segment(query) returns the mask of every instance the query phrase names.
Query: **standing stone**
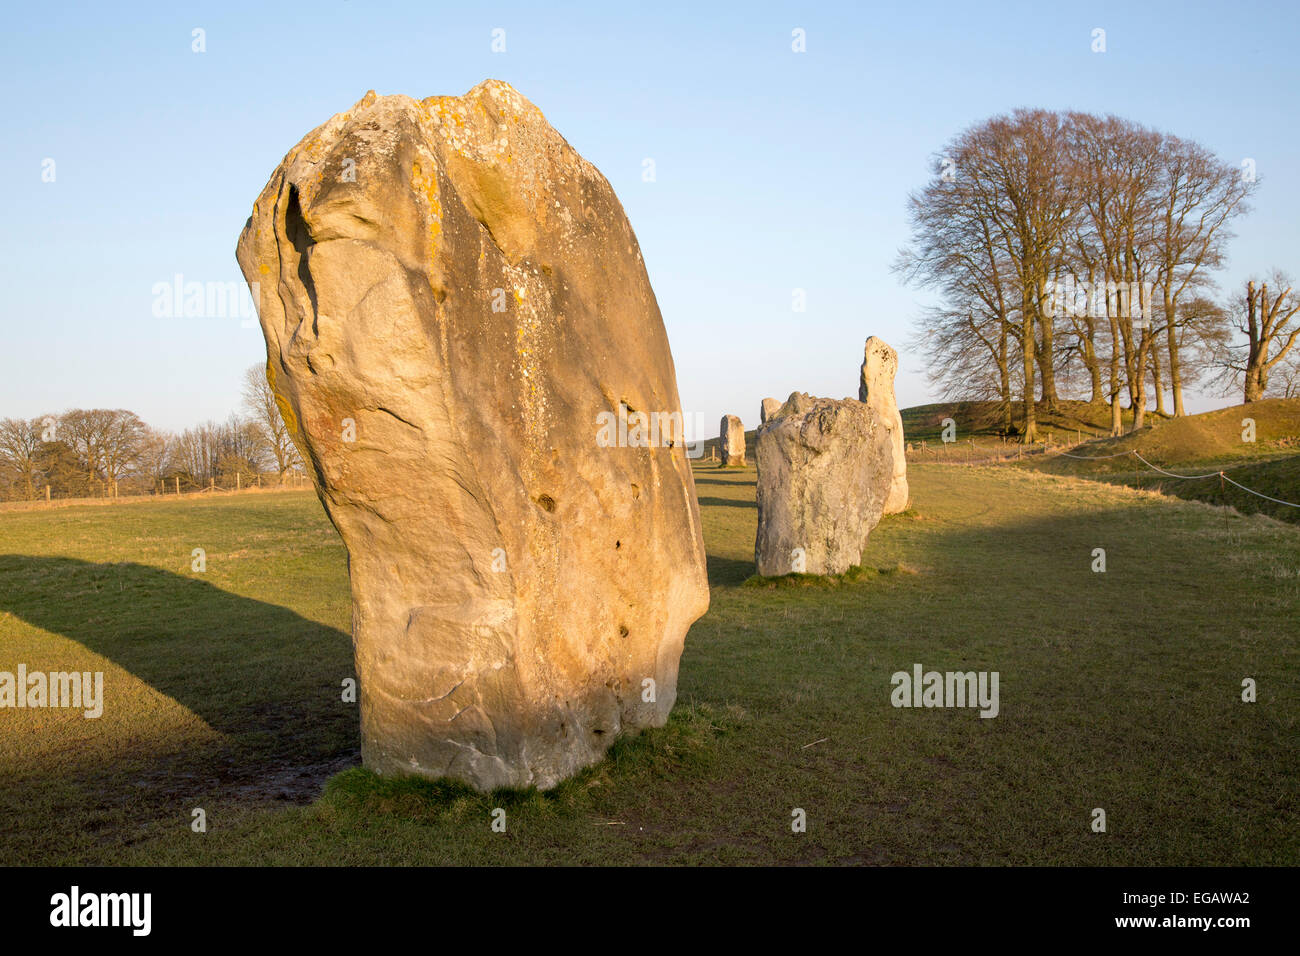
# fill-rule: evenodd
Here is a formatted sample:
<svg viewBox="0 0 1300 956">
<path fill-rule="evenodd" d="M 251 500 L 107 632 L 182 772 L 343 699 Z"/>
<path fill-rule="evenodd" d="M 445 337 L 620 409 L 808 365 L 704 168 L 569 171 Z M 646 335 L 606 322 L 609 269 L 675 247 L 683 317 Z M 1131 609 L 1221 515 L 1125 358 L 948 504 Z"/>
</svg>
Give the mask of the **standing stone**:
<svg viewBox="0 0 1300 956">
<path fill-rule="evenodd" d="M 860 563 L 869 534 L 881 519 L 893 472 L 893 446 L 890 433 L 871 406 L 853 399 L 833 400 L 794 392 L 774 417 L 758 428 L 756 448 L 758 518 L 755 557 L 759 575 L 778 576 L 798 571 L 810 574 L 839 574 Z"/>
<path fill-rule="evenodd" d="M 778 399 L 772 398 L 764 398 L 761 405 L 760 420 L 760 424 L 765 422 L 776 415 L 782 404 Z"/>
<path fill-rule="evenodd" d="M 743 426 L 741 419 L 733 415 L 726 415 L 721 418 L 719 447 L 723 467 L 740 467 L 745 465 L 745 438 Z"/>
<path fill-rule="evenodd" d="M 859 400 L 871 406 L 890 433 L 894 449 L 894 461 L 892 478 L 884 509 L 885 515 L 905 511 L 910 500 L 906 472 L 905 444 L 902 419 L 895 396 L 894 383 L 898 365 L 897 352 L 880 338 L 871 335 L 865 342 L 863 363 L 860 368 Z"/>
<path fill-rule="evenodd" d="M 608 181 L 550 126 L 537 108 L 505 83 L 487 80 L 462 97 L 367 96 L 304 137 L 273 173 L 241 235 L 236 256 L 255 295 L 268 350 L 267 373 L 285 420 L 313 474 L 317 492 L 348 550 L 364 764 L 380 773 L 459 778 L 478 788 L 550 786 L 599 759 L 620 734 L 663 724 L 674 702 L 684 633 L 709 605 L 705 555 L 670 346 L 635 236 Z"/>
</svg>

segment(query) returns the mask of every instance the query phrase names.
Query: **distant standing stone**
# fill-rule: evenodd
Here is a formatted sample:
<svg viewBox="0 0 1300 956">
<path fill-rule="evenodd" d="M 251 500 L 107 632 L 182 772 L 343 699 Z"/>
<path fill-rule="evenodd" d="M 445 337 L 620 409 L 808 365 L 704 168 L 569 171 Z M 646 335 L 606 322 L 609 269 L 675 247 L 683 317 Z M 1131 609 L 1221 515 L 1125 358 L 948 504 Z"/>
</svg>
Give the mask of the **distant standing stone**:
<svg viewBox="0 0 1300 956">
<path fill-rule="evenodd" d="M 758 428 L 756 446 L 758 522 L 755 555 L 759 575 L 776 577 L 790 573 L 839 574 L 860 563 L 869 534 L 881 519 L 893 472 L 893 447 L 890 432 L 870 405 L 852 399 L 834 400 L 794 392 L 776 415 Z"/>
<path fill-rule="evenodd" d="M 780 400 L 773 398 L 764 398 L 761 405 L 760 424 L 765 422 L 774 417 L 779 410 L 782 404 Z"/>
<path fill-rule="evenodd" d="M 865 341 L 864 360 L 860 369 L 859 399 L 871 407 L 890 434 L 894 450 L 892 479 L 884 507 L 884 514 L 894 514 L 906 510 L 909 499 L 903 426 L 895 395 L 894 384 L 898 363 L 897 352 L 880 338 L 872 336 Z"/>
<path fill-rule="evenodd" d="M 720 429 L 720 447 L 721 459 L 723 467 L 739 467 L 745 465 L 745 439 L 743 425 L 741 419 L 733 415 L 726 415 L 721 418 Z"/>
</svg>

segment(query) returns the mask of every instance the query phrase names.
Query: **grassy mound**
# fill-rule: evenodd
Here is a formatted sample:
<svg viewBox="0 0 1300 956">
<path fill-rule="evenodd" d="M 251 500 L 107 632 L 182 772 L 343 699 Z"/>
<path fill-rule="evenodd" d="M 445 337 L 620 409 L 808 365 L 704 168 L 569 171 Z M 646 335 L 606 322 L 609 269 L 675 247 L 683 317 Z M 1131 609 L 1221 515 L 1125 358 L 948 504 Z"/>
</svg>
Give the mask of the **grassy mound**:
<svg viewBox="0 0 1300 956">
<path fill-rule="evenodd" d="M 965 401 L 928 404 L 901 409 L 905 435 L 909 442 L 933 441 L 940 441 L 944 419 L 953 418 L 960 440 L 996 436 L 1002 427 L 1001 403 L 992 401 Z M 1036 403 L 1036 416 L 1040 439 L 1051 433 L 1057 441 L 1073 440 L 1077 432 L 1086 437 L 1108 434 L 1110 429 L 1110 408 L 1079 401 L 1061 401 L 1054 412 L 1044 403 Z M 1012 408 L 1012 423 L 1018 429 L 1023 427 L 1023 407 L 1018 402 Z M 1131 415 L 1124 413 L 1125 424 L 1131 423 Z"/>
<path fill-rule="evenodd" d="M 1263 499 L 1216 477 L 1174 478 L 1159 473 L 1140 461 L 1133 452 L 1161 470 L 1181 475 L 1205 475 L 1220 471 L 1235 482 L 1282 501 L 1300 502 L 1300 399 L 1273 399 L 1175 419 L 1155 419 L 1152 425 L 1121 437 L 1099 439 L 1071 449 L 1068 454 L 1049 454 L 1014 463 L 1018 467 L 1050 473 L 1103 480 L 1236 509 L 1244 513 L 1261 513 L 1282 520 L 1300 524 L 1300 510 Z M 1246 418 L 1254 419 L 1255 441 L 1244 441 Z"/>
</svg>

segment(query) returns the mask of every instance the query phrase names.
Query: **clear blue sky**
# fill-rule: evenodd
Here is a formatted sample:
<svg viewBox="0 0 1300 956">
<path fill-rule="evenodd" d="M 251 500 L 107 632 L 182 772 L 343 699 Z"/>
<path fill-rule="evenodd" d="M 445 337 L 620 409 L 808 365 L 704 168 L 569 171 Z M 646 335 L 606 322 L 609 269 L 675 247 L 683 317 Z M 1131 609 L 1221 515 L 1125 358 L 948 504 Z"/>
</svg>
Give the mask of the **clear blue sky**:
<svg viewBox="0 0 1300 956">
<path fill-rule="evenodd" d="M 672 343 L 684 409 L 715 425 L 725 411 L 755 424 L 760 399 L 800 390 L 835 397 L 855 394 L 863 339 L 874 333 L 900 346 L 925 297 L 900 285 L 888 268 L 906 238 L 905 196 L 925 180 L 927 159 L 955 132 L 987 116 L 1024 105 L 1112 112 L 1201 141 L 1232 162 L 1255 158 L 1261 183 L 1253 213 L 1239 224 L 1225 283 L 1278 265 L 1300 275 L 1300 149 L 1297 5 L 1290 3 L 1026 3 L 780 4 L 492 4 L 383 3 L 348 0 L 268 3 L 26 4 L 9 8 L 0 47 L 6 120 L 0 174 L 7 222 L 0 239 L 4 333 L 0 356 L 0 416 L 32 416 L 76 406 L 130 407 L 156 426 L 179 429 L 235 410 L 241 371 L 265 360 L 261 333 L 232 319 L 155 318 L 151 287 L 180 273 L 193 282 L 240 281 L 233 248 L 254 199 L 285 152 L 312 128 L 366 93 L 460 94 L 488 76 L 506 80 L 539 106 L 557 129 L 611 180 L 638 235 Z M 917 358 L 903 351 L 899 404 L 932 401 Z M 1107 52 L 1090 52 L 1094 27 L 1107 30 Z M 791 52 L 791 30 L 806 30 L 807 53 Z M 806 289 L 807 312 L 791 312 L 793 288 Z M 506 53 L 491 52 L 491 30 L 506 30 Z M 206 30 L 206 53 L 191 52 L 193 28 Z M 642 160 L 655 159 L 657 182 L 642 182 Z M 41 182 L 44 159 L 55 159 L 56 181 Z"/>
</svg>

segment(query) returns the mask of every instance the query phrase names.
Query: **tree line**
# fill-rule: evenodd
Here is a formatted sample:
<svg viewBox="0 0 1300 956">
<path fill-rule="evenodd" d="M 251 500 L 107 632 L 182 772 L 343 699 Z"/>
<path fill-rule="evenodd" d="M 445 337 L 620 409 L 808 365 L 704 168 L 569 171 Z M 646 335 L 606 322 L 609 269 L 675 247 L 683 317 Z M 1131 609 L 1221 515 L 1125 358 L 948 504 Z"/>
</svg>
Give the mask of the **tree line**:
<svg viewBox="0 0 1300 956">
<path fill-rule="evenodd" d="M 225 487 L 251 483 L 265 476 L 280 482 L 303 467 L 262 369 L 256 365 L 244 373 L 241 411 L 224 422 L 209 422 L 175 433 L 152 428 L 133 412 L 122 409 L 72 409 L 57 415 L 0 419 L 0 500 L 111 496 L 117 494 L 148 494 L 171 489 L 194 490 L 216 484 Z"/>
<path fill-rule="evenodd" d="M 1233 221 L 1246 213 L 1258 183 L 1251 162 L 1233 166 L 1195 142 L 1115 116 L 1025 108 L 978 123 L 954 137 L 933 161 L 929 183 L 908 197 L 910 239 L 894 266 L 906 282 L 939 292 L 942 304 L 926 311 L 914 341 L 925 355 L 931 380 L 953 398 L 997 400 L 1005 432 L 1036 440 L 1036 402 L 1055 412 L 1067 391 L 1110 409 L 1111 433 L 1120 435 L 1126 411 L 1135 430 L 1144 426 L 1150 399 L 1158 416 L 1182 416 L 1185 388 L 1199 383 L 1240 392 L 1247 403 L 1275 394 L 1300 395 L 1300 297 L 1280 271 L 1220 298 L 1213 276 L 1224 263 Z"/>
</svg>

